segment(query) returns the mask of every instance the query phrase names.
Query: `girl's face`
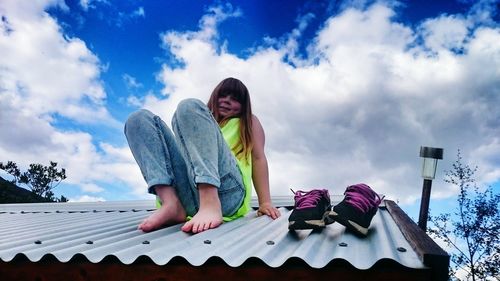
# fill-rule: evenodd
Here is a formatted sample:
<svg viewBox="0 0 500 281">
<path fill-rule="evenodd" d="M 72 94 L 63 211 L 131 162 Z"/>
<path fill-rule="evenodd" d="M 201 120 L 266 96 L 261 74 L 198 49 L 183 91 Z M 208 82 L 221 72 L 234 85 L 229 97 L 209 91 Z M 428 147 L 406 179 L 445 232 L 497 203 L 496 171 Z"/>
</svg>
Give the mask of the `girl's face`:
<svg viewBox="0 0 500 281">
<path fill-rule="evenodd" d="M 234 116 L 238 116 L 241 112 L 241 105 L 233 96 L 229 95 L 220 95 L 218 98 L 217 103 L 219 115 L 223 118 L 233 117 Z"/>
</svg>

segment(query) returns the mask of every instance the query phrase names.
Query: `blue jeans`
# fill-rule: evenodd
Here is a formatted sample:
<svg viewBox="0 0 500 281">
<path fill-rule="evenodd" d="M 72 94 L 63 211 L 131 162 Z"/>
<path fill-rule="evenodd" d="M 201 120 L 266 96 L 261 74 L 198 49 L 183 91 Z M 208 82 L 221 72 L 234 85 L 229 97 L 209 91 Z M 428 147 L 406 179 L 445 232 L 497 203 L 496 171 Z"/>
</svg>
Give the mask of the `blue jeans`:
<svg viewBox="0 0 500 281">
<path fill-rule="evenodd" d="M 243 201 L 245 192 L 240 171 L 235 158 L 223 137 L 219 127 L 207 106 L 197 99 L 188 99 L 180 102 L 172 120 L 172 127 L 174 134 L 166 124 L 160 118 L 149 111 L 143 109 L 131 114 L 125 124 L 125 133 L 129 146 L 147 184 L 149 193 L 155 194 L 154 186 L 161 185 L 173 186 L 187 214 L 193 216 L 199 209 L 199 196 L 197 188 L 197 184 L 203 183 L 215 186 L 218 190 L 223 216 L 230 216 L 238 210 Z"/>
</svg>

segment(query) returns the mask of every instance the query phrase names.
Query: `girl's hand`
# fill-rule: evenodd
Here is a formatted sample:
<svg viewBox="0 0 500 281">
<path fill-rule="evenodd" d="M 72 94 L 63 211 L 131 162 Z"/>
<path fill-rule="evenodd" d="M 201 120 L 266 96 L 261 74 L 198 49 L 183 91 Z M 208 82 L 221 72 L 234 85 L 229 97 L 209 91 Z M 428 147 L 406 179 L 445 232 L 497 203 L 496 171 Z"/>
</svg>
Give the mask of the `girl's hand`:
<svg viewBox="0 0 500 281">
<path fill-rule="evenodd" d="M 260 216 L 264 215 L 264 214 L 272 218 L 273 219 L 277 219 L 281 215 L 279 210 L 276 208 L 270 203 L 263 203 L 259 205 L 259 209 L 257 211 L 257 215 Z"/>
</svg>

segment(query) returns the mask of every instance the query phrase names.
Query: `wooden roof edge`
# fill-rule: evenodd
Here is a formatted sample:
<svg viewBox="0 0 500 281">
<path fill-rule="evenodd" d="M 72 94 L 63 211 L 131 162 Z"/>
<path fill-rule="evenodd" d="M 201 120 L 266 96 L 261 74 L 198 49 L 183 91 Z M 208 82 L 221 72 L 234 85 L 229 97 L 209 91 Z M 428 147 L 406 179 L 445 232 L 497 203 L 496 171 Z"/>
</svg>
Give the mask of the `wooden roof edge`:
<svg viewBox="0 0 500 281">
<path fill-rule="evenodd" d="M 389 200 L 385 200 L 385 206 L 407 241 L 408 241 L 423 263 L 431 268 L 433 277 L 432 280 L 448 280 L 448 276 L 450 259 L 450 255 L 445 251 L 424 231 L 393 201 Z"/>
</svg>

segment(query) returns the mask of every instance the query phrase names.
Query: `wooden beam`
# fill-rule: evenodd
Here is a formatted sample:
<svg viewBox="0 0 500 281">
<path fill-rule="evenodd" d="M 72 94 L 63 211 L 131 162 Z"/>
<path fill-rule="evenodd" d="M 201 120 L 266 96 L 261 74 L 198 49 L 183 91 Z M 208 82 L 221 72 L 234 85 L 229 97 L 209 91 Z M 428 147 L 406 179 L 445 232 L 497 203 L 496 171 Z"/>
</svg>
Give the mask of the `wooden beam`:
<svg viewBox="0 0 500 281">
<path fill-rule="evenodd" d="M 448 280 L 449 266 L 450 256 L 438 245 L 412 220 L 408 216 L 405 212 L 403 212 L 395 202 L 390 200 L 385 200 L 385 206 L 398 226 L 401 232 L 417 254 L 423 263 L 431 268 L 432 276 L 432 280 L 440 281 L 441 280 Z"/>
</svg>

